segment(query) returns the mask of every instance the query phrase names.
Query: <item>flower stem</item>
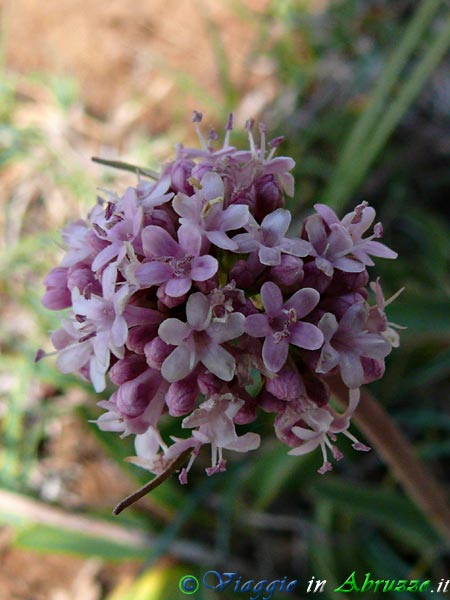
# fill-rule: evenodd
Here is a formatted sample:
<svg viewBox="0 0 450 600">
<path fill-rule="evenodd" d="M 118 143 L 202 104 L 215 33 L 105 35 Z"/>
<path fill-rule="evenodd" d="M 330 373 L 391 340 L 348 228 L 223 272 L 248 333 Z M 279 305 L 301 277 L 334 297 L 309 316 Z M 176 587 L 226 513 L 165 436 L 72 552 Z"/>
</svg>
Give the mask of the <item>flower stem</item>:
<svg viewBox="0 0 450 600">
<path fill-rule="evenodd" d="M 426 515 L 430 521 L 445 539 L 450 539 L 450 508 L 445 492 L 439 483 L 430 473 L 415 453 L 411 445 L 378 401 L 366 389 L 361 389 L 361 400 L 355 413 L 353 419 L 355 423 L 390 469 L 397 480 L 403 487 L 407 494 Z M 332 392 L 341 405 L 347 404 L 348 390 L 339 377 L 330 377 L 328 381 Z"/>
</svg>

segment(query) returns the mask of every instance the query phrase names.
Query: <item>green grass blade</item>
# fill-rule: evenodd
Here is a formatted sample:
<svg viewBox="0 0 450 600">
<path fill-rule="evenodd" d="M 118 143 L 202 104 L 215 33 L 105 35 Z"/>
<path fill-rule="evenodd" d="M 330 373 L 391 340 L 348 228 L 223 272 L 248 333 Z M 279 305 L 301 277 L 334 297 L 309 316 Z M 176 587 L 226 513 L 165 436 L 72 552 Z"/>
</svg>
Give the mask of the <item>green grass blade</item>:
<svg viewBox="0 0 450 600">
<path fill-rule="evenodd" d="M 442 4 L 442 0 L 425 0 L 420 5 L 406 28 L 400 42 L 393 52 L 374 90 L 368 105 L 357 121 L 350 134 L 339 157 L 339 161 L 328 189 L 325 194 L 337 209 L 348 199 L 339 192 L 341 178 L 347 171 L 361 151 L 361 145 L 365 143 L 367 138 L 380 116 L 387 98 L 393 87 L 397 82 L 400 74 L 412 53 L 420 42 L 425 31 L 434 16 Z"/>
</svg>

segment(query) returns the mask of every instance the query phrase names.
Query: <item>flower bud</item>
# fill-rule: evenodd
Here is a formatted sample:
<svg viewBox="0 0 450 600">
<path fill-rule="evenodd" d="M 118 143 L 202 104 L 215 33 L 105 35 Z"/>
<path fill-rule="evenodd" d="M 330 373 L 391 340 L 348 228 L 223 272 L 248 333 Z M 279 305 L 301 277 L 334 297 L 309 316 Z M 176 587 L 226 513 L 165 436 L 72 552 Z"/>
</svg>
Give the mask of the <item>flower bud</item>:
<svg viewBox="0 0 450 600">
<path fill-rule="evenodd" d="M 305 392 L 305 388 L 297 369 L 296 369 L 286 365 L 278 372 L 277 376 L 267 380 L 266 385 L 266 390 L 280 400 L 289 401 L 303 396 Z"/>
<path fill-rule="evenodd" d="M 117 385 L 121 385 L 128 381 L 134 379 L 142 373 L 148 368 L 145 360 L 143 356 L 138 354 L 131 354 L 117 361 L 109 371 L 109 375 L 112 382 Z"/>
<path fill-rule="evenodd" d="M 147 343 L 144 347 L 144 352 L 147 363 L 147 365 L 154 369 L 160 370 L 163 363 L 166 358 L 167 358 L 174 348 L 173 346 L 167 344 L 158 336 L 152 340 Z"/>
<path fill-rule="evenodd" d="M 199 391 L 207 397 L 211 396 L 220 392 L 221 387 L 222 389 L 223 382 L 211 372 L 202 371 L 197 377 L 197 383 Z"/>
<path fill-rule="evenodd" d="M 282 254 L 280 265 L 274 266 L 269 269 L 269 276 L 270 280 L 277 284 L 284 292 L 290 292 L 298 289 L 303 280 L 304 275 L 303 266 L 303 262 L 300 258 L 287 254 Z"/>
<path fill-rule="evenodd" d="M 175 382 L 170 385 L 165 399 L 171 416 L 177 417 L 185 415 L 193 411 L 195 407 L 196 400 L 198 395 L 198 390 L 195 379 L 196 378 L 190 377 L 183 380 Z"/>
<path fill-rule="evenodd" d="M 258 221 L 263 220 L 265 216 L 271 213 L 278 208 L 284 208 L 284 200 L 282 191 L 280 186 L 275 178 L 272 174 L 261 176 L 255 183 L 256 197 L 256 207 L 255 216 Z"/>
<path fill-rule="evenodd" d="M 326 275 L 317 267 L 314 261 L 303 264 L 304 277 L 302 283 L 303 287 L 310 287 L 315 289 L 322 294 L 328 287 L 331 281 L 331 277 Z"/>
<path fill-rule="evenodd" d="M 151 369 L 147 369 L 137 377 L 121 385 L 118 390 L 116 403 L 118 409 L 123 416 L 134 418 L 142 415 L 150 402 L 156 390 L 154 373 Z"/>
<path fill-rule="evenodd" d="M 71 306 L 71 294 L 67 285 L 67 276 L 68 270 L 62 267 L 58 267 L 51 270 L 44 282 L 47 288 L 46 292 L 42 298 L 42 302 L 49 310 L 61 310 Z"/>
</svg>

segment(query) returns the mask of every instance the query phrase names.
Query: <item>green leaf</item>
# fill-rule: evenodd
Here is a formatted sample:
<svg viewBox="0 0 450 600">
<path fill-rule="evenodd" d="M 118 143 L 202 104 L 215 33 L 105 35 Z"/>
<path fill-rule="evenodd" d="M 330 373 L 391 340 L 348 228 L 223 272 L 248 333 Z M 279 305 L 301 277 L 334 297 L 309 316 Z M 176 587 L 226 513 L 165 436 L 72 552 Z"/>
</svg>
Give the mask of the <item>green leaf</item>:
<svg viewBox="0 0 450 600">
<path fill-rule="evenodd" d="M 386 529 L 390 534 L 395 536 L 403 542 L 421 550 L 433 547 L 440 543 L 439 535 L 428 522 L 423 514 L 406 498 L 397 493 L 386 490 L 379 490 L 334 477 L 314 483 L 311 491 L 316 498 L 330 500 L 336 509 L 341 509 L 344 514 L 359 517 L 364 517 Z"/>
<path fill-rule="evenodd" d="M 317 457 L 312 454 L 305 456 L 297 457 L 289 456 L 287 447 L 278 443 L 261 452 L 262 453 L 260 458 L 255 465 L 254 473 L 249 477 L 249 483 L 254 489 L 254 507 L 259 510 L 265 508 L 279 495 L 283 492 L 288 484 L 295 482 L 296 488 L 313 479 L 311 478 L 317 467 Z"/>
<path fill-rule="evenodd" d="M 74 531 L 70 531 L 45 525 L 36 524 L 22 529 L 16 534 L 14 542 L 16 546 L 39 552 L 63 553 L 87 556 L 97 556 L 105 560 L 114 561 L 122 561 L 132 559 L 144 560 L 149 552 L 145 549 L 113 542 L 109 539 L 104 539 L 100 537 Z"/>
</svg>

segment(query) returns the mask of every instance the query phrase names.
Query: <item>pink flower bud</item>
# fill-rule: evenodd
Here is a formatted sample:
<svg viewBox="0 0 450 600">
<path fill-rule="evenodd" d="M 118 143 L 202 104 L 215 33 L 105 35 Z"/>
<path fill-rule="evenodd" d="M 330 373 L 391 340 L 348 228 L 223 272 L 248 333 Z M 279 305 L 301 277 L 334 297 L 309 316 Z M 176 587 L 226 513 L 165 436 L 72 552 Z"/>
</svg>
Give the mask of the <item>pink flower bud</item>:
<svg viewBox="0 0 450 600">
<path fill-rule="evenodd" d="M 149 366 L 154 369 L 160 370 L 163 363 L 166 358 L 167 358 L 174 348 L 174 347 L 167 344 L 158 336 L 152 340 L 145 345 L 144 350 L 145 357 L 148 365 Z"/>
<path fill-rule="evenodd" d="M 299 374 L 296 368 L 285 365 L 278 373 L 276 377 L 267 380 L 265 389 L 278 399 L 286 401 L 294 400 L 303 396 L 305 392 L 305 387 Z"/>
<path fill-rule="evenodd" d="M 275 178 L 272 174 L 261 176 L 255 183 L 256 195 L 256 208 L 255 215 L 258 221 L 261 221 L 267 215 L 271 213 L 278 208 L 284 208 L 284 197 L 280 186 Z"/>
<path fill-rule="evenodd" d="M 109 371 L 109 375 L 112 382 L 117 385 L 121 385 L 126 382 L 136 378 L 139 375 L 145 371 L 148 367 L 143 356 L 136 354 L 131 354 L 117 361 Z"/>
<path fill-rule="evenodd" d="M 303 287 L 310 287 L 316 289 L 319 293 L 323 293 L 328 287 L 332 277 L 325 275 L 324 271 L 319 270 L 313 260 L 312 262 L 304 263 L 303 267 L 304 275 L 303 281 L 302 283 Z"/>
<path fill-rule="evenodd" d="M 215 394 L 219 393 L 223 385 L 223 382 L 211 372 L 202 371 L 197 377 L 197 383 L 199 391 L 207 397 L 211 396 Z"/>
<path fill-rule="evenodd" d="M 67 269 L 62 267 L 58 267 L 51 270 L 44 282 L 46 286 L 47 290 L 42 298 L 42 302 L 49 310 L 61 310 L 71 306 L 71 295 L 67 285 Z"/>
<path fill-rule="evenodd" d="M 190 377 L 171 384 L 166 395 L 166 403 L 169 409 L 169 414 L 172 416 L 177 417 L 185 415 L 194 410 L 196 401 L 198 394 L 198 389 L 194 377 Z"/>
<path fill-rule="evenodd" d="M 297 290 L 302 282 L 304 277 L 303 262 L 300 258 L 287 254 L 282 254 L 280 265 L 274 266 L 269 269 L 269 276 L 270 280 L 277 284 L 284 292 L 291 292 Z"/>
</svg>

